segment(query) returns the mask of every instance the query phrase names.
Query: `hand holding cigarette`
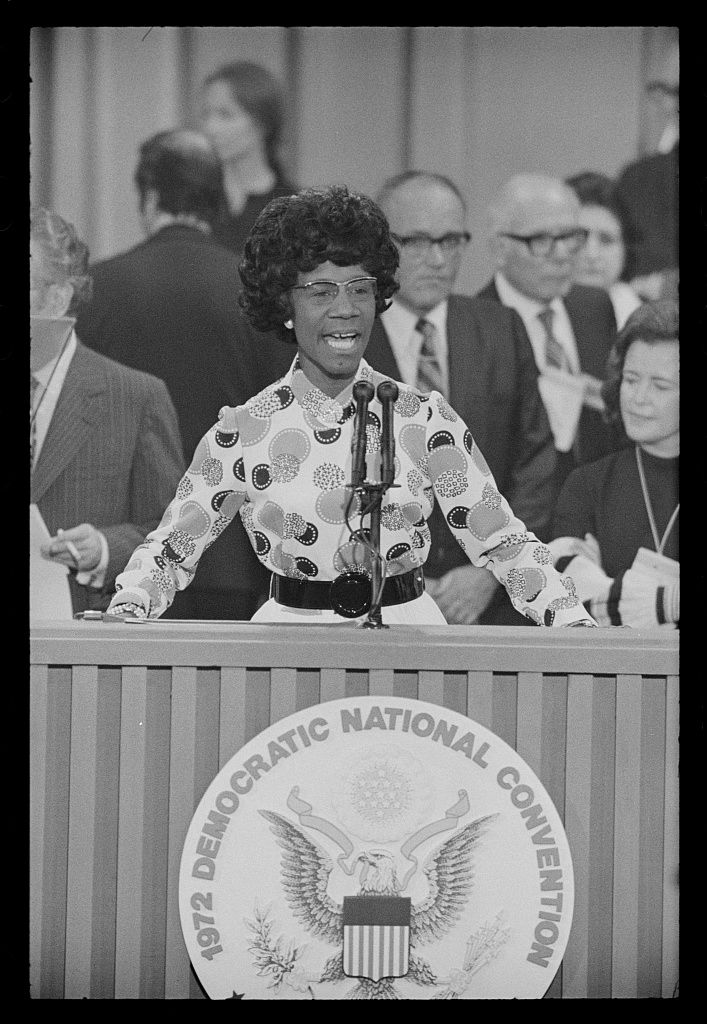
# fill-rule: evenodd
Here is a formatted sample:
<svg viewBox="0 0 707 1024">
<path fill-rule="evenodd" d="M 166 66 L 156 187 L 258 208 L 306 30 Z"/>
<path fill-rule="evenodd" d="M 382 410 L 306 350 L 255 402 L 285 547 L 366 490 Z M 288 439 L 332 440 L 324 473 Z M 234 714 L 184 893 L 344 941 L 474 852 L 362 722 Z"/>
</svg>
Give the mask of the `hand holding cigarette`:
<svg viewBox="0 0 707 1024">
<path fill-rule="evenodd" d="M 55 536 L 41 548 L 42 555 L 49 560 L 58 562 L 78 571 L 86 571 L 92 569 L 99 563 L 102 551 L 100 537 L 97 530 L 90 524 L 85 523 L 67 530 L 58 528 Z"/>
</svg>

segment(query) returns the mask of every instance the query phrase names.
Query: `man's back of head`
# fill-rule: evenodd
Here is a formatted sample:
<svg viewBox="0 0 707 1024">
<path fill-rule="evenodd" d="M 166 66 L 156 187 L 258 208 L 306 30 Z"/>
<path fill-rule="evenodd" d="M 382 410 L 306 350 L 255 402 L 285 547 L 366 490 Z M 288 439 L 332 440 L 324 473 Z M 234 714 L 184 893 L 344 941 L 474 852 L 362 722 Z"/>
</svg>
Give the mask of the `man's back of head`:
<svg viewBox="0 0 707 1024">
<path fill-rule="evenodd" d="M 409 171 L 388 179 L 378 193 L 377 200 L 387 217 L 395 240 L 400 250 L 398 277 L 400 288 L 394 299 L 415 313 L 424 315 L 447 298 L 452 291 L 469 237 L 466 227 L 466 203 L 457 186 L 445 176 L 425 171 Z"/>
<path fill-rule="evenodd" d="M 174 129 L 161 132 L 145 141 L 140 148 L 140 157 L 135 173 L 135 182 L 140 196 L 140 210 L 146 232 L 151 234 L 165 223 L 176 219 L 209 230 L 224 208 L 223 174 L 221 162 L 208 139 L 200 133 L 189 129 Z"/>
<path fill-rule="evenodd" d="M 504 184 L 489 207 L 491 233 L 490 248 L 497 268 L 511 285 L 528 297 L 543 303 L 567 294 L 572 285 L 577 255 L 585 240 L 578 221 L 580 206 L 575 192 L 560 179 L 540 174 L 517 174 Z"/>
</svg>

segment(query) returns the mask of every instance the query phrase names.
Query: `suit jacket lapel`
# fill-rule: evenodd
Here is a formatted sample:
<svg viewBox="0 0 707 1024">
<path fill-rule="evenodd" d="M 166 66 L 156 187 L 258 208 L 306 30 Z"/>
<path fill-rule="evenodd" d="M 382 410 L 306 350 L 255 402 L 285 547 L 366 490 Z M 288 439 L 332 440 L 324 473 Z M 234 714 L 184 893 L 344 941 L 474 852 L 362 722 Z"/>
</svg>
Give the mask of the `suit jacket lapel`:
<svg viewBox="0 0 707 1024">
<path fill-rule="evenodd" d="M 399 381 L 402 377 L 386 331 L 379 317 L 377 317 L 374 322 L 369 343 L 364 356 L 369 365 L 384 376 Z"/>
<path fill-rule="evenodd" d="M 79 343 L 70 365 L 41 450 L 32 476 L 31 487 L 31 502 L 36 503 L 74 458 L 92 431 L 101 413 L 101 394 L 108 390 L 105 381 L 95 375 L 89 350 Z"/>
<path fill-rule="evenodd" d="M 485 398 L 486 388 L 479 389 L 478 381 L 487 381 L 486 356 L 483 350 L 483 341 L 468 314 L 466 315 L 462 304 L 455 295 L 451 295 L 448 302 L 447 319 L 447 355 L 449 378 L 449 403 L 456 411 L 467 409 L 470 394 L 476 394 L 476 401 Z"/>
</svg>

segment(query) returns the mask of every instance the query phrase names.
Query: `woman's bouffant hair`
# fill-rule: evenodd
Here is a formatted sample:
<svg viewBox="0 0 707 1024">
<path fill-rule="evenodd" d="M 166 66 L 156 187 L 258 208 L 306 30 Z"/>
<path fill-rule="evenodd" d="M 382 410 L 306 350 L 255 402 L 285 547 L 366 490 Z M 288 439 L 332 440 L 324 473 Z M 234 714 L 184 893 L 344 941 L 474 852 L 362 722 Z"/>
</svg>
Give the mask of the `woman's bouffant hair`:
<svg viewBox="0 0 707 1024">
<path fill-rule="evenodd" d="M 601 388 L 601 392 L 605 405 L 605 418 L 608 423 L 622 429 L 619 398 L 623 372 L 626 355 L 632 343 L 639 340 L 648 343 L 673 340 L 679 343 L 679 305 L 677 300 L 670 299 L 643 303 L 629 317 L 618 335 L 608 358 L 606 379 Z"/>
<path fill-rule="evenodd" d="M 347 187 L 338 185 L 323 189 L 306 189 L 294 195 L 274 198 L 262 211 L 248 236 L 239 270 L 243 285 L 239 301 L 249 321 L 260 331 L 275 331 L 283 340 L 294 341 L 292 333 L 284 328 L 284 322 L 293 315 L 289 291 L 297 282 L 299 272 L 307 273 L 328 260 L 339 266 L 359 265 L 377 281 L 376 316 L 388 308 L 390 298 L 398 288 L 395 276 L 399 261 L 398 250 L 391 238 L 387 219 L 375 202 L 366 196 L 350 192 Z"/>
<path fill-rule="evenodd" d="M 92 280 L 88 273 L 89 249 L 79 238 L 74 226 L 52 211 L 40 206 L 32 206 L 30 212 L 30 234 L 32 239 L 40 244 L 46 261 L 46 269 L 50 276 L 46 282 L 61 285 L 68 284 L 72 285 L 73 293 L 67 313 L 74 314 L 79 305 L 90 301 L 92 292 Z"/>
</svg>

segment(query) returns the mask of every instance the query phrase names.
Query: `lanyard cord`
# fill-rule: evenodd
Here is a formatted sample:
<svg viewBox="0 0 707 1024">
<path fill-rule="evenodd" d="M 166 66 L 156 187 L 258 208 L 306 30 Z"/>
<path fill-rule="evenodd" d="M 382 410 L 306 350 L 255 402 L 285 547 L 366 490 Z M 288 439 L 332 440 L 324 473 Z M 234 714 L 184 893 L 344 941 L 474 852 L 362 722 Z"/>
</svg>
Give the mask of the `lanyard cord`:
<svg viewBox="0 0 707 1024">
<path fill-rule="evenodd" d="M 655 520 L 645 478 L 640 447 L 638 444 L 635 448 L 636 458 L 643 495 L 645 507 L 647 512 L 655 546 L 656 552 L 661 555 L 667 539 L 667 538 L 677 518 L 680 506 L 679 501 L 674 510 L 665 529 L 662 539 L 659 539 Z"/>
</svg>

